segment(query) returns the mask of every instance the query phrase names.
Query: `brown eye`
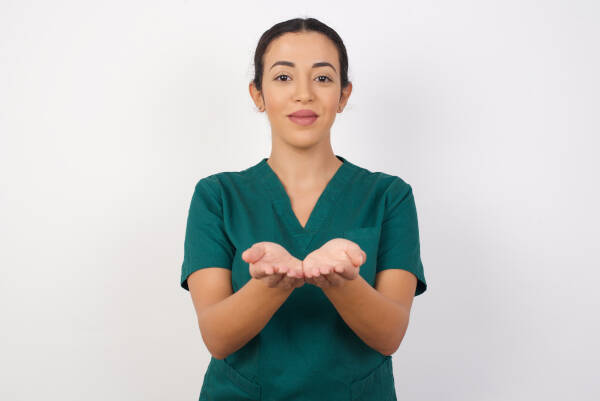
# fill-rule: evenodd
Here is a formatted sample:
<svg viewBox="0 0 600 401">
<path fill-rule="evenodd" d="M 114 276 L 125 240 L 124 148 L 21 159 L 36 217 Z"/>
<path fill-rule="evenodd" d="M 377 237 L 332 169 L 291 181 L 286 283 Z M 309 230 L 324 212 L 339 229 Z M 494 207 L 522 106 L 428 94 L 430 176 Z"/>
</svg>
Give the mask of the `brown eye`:
<svg viewBox="0 0 600 401">
<path fill-rule="evenodd" d="M 284 77 L 289 77 L 289 76 L 285 74 L 282 74 L 278 76 L 274 79 L 276 80 L 280 80 L 277 78 Z M 282 81 L 285 82 L 288 80 L 288 79 L 284 80 Z"/>
<path fill-rule="evenodd" d="M 333 80 L 328 77 L 329 76 L 322 75 L 317 77 L 318 78 L 325 78 L 326 80 L 320 80 L 320 82 L 327 82 L 327 80 L 330 81 L 331 81 Z"/>
</svg>

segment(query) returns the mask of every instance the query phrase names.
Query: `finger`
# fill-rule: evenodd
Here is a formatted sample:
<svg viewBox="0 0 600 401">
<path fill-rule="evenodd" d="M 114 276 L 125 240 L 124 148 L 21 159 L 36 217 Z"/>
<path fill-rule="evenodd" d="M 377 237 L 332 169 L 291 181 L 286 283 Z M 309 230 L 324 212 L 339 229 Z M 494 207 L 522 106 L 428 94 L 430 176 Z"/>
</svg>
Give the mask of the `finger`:
<svg viewBox="0 0 600 401">
<path fill-rule="evenodd" d="M 309 278 L 313 278 L 320 274 L 320 271 L 316 261 L 315 261 L 311 259 L 310 261 L 304 261 L 302 267 L 302 271 L 304 279 Z"/>
<path fill-rule="evenodd" d="M 325 275 L 329 274 L 332 270 L 332 267 L 327 265 L 322 265 L 319 270 L 321 274 L 321 275 Z"/>
<path fill-rule="evenodd" d="M 264 256 L 265 249 L 263 245 L 259 243 L 257 243 L 252 246 L 243 252 L 241 256 L 244 261 L 248 263 L 255 263 L 262 258 L 263 254 Z"/>
<path fill-rule="evenodd" d="M 244 251 L 241 256 L 244 261 L 248 263 L 253 263 L 257 261 L 258 257 L 258 251 L 257 247 L 254 245 Z"/>
<path fill-rule="evenodd" d="M 319 267 L 313 267 L 308 269 L 308 277 L 312 277 L 313 278 L 317 277 L 321 275 L 321 268 Z"/>
<path fill-rule="evenodd" d="M 294 278 L 292 279 L 297 279 L 304 278 L 304 276 L 302 272 L 295 269 L 291 269 L 291 270 L 287 272 L 287 277 Z"/>
<path fill-rule="evenodd" d="M 250 267 L 250 272 L 251 276 L 257 279 L 261 279 L 266 276 L 268 276 L 268 275 L 264 270 L 264 269 L 259 266 L 255 265 L 256 264 L 251 264 Z"/>
<path fill-rule="evenodd" d="M 344 281 L 348 281 L 339 274 L 335 272 L 331 272 L 333 273 L 324 276 L 329 282 L 330 286 L 334 287 L 338 287 L 345 283 L 344 282 Z"/>
<path fill-rule="evenodd" d="M 321 272 L 322 272 L 321 276 L 327 280 L 331 286 L 335 286 L 340 284 L 340 280 L 344 279 L 340 274 L 336 272 L 336 268 L 338 271 L 341 267 L 342 273 L 345 268 L 344 264 L 336 263 L 332 265 L 325 268 L 321 268 Z M 329 272 L 323 274 L 323 271 L 329 271 Z"/>
<path fill-rule="evenodd" d="M 284 274 L 284 275 L 288 273 L 288 267 L 283 265 L 284 266 L 274 266 L 275 271 L 278 273 Z"/>
<path fill-rule="evenodd" d="M 356 277 L 356 273 L 360 267 L 350 264 L 345 265 L 347 266 L 343 266 L 343 270 L 339 275 L 344 279 L 348 280 L 352 279 Z"/>
<path fill-rule="evenodd" d="M 315 281 L 317 286 L 318 286 L 325 289 L 330 287 L 329 281 L 322 276 L 319 276 L 314 278 Z"/>
<path fill-rule="evenodd" d="M 331 276 L 333 276 L 333 274 L 338 274 L 334 272 L 331 273 L 323 274 L 321 276 L 328 284 L 330 286 L 332 285 Z"/>
<path fill-rule="evenodd" d="M 282 279 L 283 275 L 279 274 L 274 274 L 267 277 L 264 278 L 264 279 L 269 287 L 273 288 L 279 285 L 279 283 Z"/>
<path fill-rule="evenodd" d="M 296 279 L 294 278 L 289 277 L 286 275 L 282 275 L 283 278 L 281 280 L 277 285 L 285 289 L 290 289 L 294 287 Z"/>
<path fill-rule="evenodd" d="M 250 272 L 251 277 L 255 278 L 256 279 L 261 279 L 265 276 L 267 275 L 262 272 L 258 271 L 255 272 L 253 271 Z"/>
<path fill-rule="evenodd" d="M 330 275 L 334 274 L 344 279 L 351 279 L 351 273 L 355 266 L 350 263 L 347 262 L 349 261 L 341 261 L 343 262 L 338 262 L 334 263 L 331 267 L 331 271 Z"/>
<path fill-rule="evenodd" d="M 356 267 L 357 266 L 350 266 L 350 268 L 345 270 L 341 275 L 344 279 L 349 280 L 355 279 L 359 274 L 360 268 L 360 266 Z"/>
<path fill-rule="evenodd" d="M 360 266 L 366 262 L 366 253 L 361 249 L 358 247 L 351 247 L 350 249 L 346 250 L 346 253 L 350 259 L 352 264 L 356 266 Z"/>
<path fill-rule="evenodd" d="M 284 274 L 282 270 L 287 270 L 284 266 L 276 265 L 266 265 L 265 268 L 264 268 L 268 275 L 269 274 Z"/>
</svg>

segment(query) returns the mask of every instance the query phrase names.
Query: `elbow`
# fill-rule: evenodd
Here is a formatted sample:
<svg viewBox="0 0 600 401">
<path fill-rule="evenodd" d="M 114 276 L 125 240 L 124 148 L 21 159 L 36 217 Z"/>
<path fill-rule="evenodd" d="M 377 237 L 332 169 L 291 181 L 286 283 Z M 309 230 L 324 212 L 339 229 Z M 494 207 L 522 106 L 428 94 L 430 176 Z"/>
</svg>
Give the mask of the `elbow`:
<svg viewBox="0 0 600 401">
<path fill-rule="evenodd" d="M 400 339 L 388 344 L 387 348 L 381 349 L 380 353 L 386 356 L 390 356 L 396 352 L 399 348 L 402 341 L 402 337 Z"/>
<path fill-rule="evenodd" d="M 214 359 L 223 360 L 227 357 L 223 355 L 211 352 L 211 355 Z"/>
<path fill-rule="evenodd" d="M 409 321 L 409 315 L 407 312 L 401 320 L 400 326 L 395 330 L 394 330 L 392 335 L 386 335 L 386 338 L 389 340 L 386 348 L 379 352 L 386 356 L 390 356 L 396 352 L 399 348 L 402 342 L 407 330 Z"/>
<path fill-rule="evenodd" d="M 399 342 L 395 340 L 391 342 L 391 338 L 388 338 L 386 344 L 385 342 L 385 346 L 380 347 L 379 352 L 380 353 L 385 356 L 390 356 L 396 352 L 399 347 Z"/>
<path fill-rule="evenodd" d="M 374 347 L 379 353 L 385 356 L 390 356 L 395 353 L 398 349 L 400 344 L 400 341 L 396 340 L 391 336 L 388 335 L 384 342 L 383 342 L 376 348 Z"/>
<path fill-rule="evenodd" d="M 213 347 L 211 348 L 213 349 L 209 349 L 209 351 L 212 357 L 216 359 L 223 360 L 228 356 L 232 353 L 231 352 L 227 352 L 217 348 Z"/>
<path fill-rule="evenodd" d="M 385 356 L 390 356 L 394 354 L 398 349 L 399 348 L 399 344 L 397 344 L 385 350 L 379 352 Z"/>
<path fill-rule="evenodd" d="M 204 341 L 205 345 L 207 349 L 213 358 L 221 360 L 225 359 L 228 354 L 224 352 L 218 347 L 213 344 L 208 344 L 210 343 L 205 340 Z"/>
<path fill-rule="evenodd" d="M 208 335 L 208 330 L 200 324 L 200 318 L 199 321 L 199 328 L 201 335 L 203 341 L 205 346 L 213 358 L 222 360 L 225 359 L 228 354 L 222 350 L 222 346 L 211 340 L 212 336 Z"/>
</svg>

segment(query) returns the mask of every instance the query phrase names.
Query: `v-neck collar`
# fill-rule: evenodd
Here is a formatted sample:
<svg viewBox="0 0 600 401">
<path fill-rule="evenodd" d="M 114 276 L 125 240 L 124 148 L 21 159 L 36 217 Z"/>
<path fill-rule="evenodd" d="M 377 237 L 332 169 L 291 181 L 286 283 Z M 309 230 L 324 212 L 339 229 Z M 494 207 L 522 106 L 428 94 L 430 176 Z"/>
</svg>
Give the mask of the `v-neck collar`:
<svg viewBox="0 0 600 401">
<path fill-rule="evenodd" d="M 303 243 L 304 247 L 308 246 L 314 235 L 319 232 L 325 220 L 329 215 L 334 205 L 336 200 L 345 184 L 349 181 L 354 165 L 342 156 L 336 155 L 337 158 L 343 162 L 338 168 L 319 197 L 306 223 L 305 227 L 302 226 L 292 208 L 291 201 L 281 181 L 277 175 L 267 162 L 268 158 L 264 158 L 255 166 L 257 176 L 263 183 L 266 189 L 270 194 L 272 203 L 276 211 L 287 223 L 291 233 L 299 239 Z"/>
</svg>

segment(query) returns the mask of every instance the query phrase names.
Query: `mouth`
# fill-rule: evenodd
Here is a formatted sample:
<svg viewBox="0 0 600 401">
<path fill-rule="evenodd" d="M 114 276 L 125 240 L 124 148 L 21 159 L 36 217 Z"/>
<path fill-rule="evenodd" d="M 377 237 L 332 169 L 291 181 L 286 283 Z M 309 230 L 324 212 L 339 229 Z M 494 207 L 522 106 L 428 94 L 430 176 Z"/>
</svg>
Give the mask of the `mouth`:
<svg viewBox="0 0 600 401">
<path fill-rule="evenodd" d="M 309 116 L 299 116 L 292 114 L 287 116 L 289 119 L 296 124 L 303 126 L 307 126 L 312 124 L 317 120 L 318 116 L 314 114 Z"/>
<path fill-rule="evenodd" d="M 293 113 L 288 115 L 288 118 L 293 122 L 299 125 L 305 126 L 313 124 L 319 116 L 312 110 L 308 109 L 302 109 L 296 111 Z"/>
</svg>

